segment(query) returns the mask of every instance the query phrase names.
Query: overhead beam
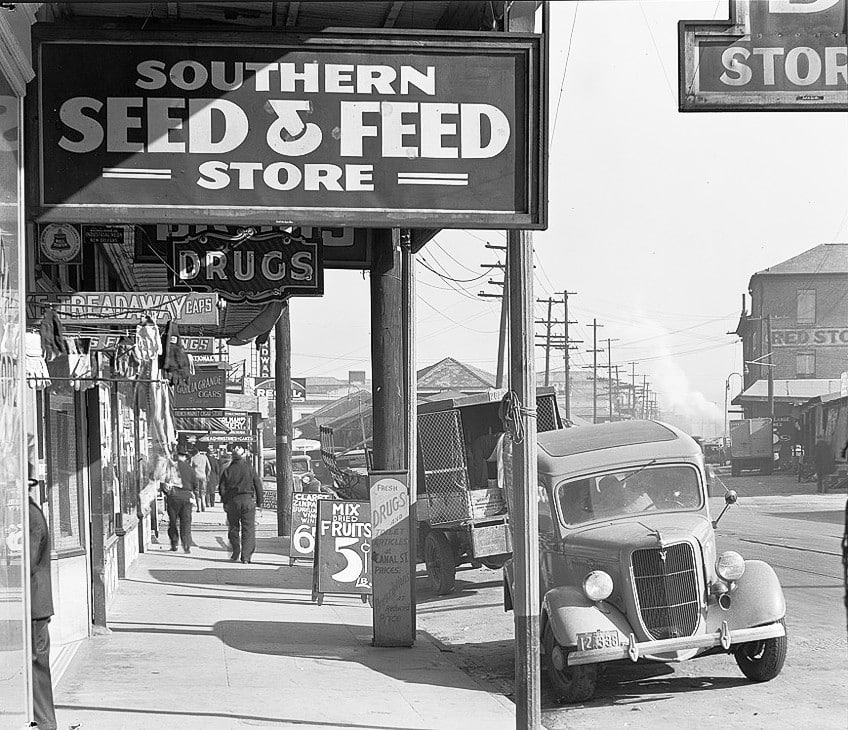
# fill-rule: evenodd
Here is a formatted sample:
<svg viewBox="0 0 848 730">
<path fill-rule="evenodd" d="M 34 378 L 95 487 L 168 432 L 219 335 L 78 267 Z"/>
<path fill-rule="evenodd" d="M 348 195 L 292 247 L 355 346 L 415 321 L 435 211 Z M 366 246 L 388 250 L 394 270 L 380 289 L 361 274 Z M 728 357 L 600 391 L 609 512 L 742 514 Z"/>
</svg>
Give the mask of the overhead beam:
<svg viewBox="0 0 848 730">
<path fill-rule="evenodd" d="M 301 2 L 289 2 L 285 23 L 286 28 L 291 28 L 296 25 L 299 13 Z"/>
<path fill-rule="evenodd" d="M 389 28 L 394 26 L 401 11 L 405 3 L 403 0 L 397 0 L 399 1 L 393 2 L 389 10 L 383 23 L 383 27 Z"/>
</svg>

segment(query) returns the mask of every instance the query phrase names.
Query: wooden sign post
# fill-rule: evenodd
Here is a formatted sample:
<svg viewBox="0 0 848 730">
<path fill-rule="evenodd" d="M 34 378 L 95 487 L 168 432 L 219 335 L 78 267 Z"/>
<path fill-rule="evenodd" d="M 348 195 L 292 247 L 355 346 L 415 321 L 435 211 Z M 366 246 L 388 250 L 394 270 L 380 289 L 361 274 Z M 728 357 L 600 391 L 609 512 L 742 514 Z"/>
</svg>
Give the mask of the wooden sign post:
<svg viewBox="0 0 848 730">
<path fill-rule="evenodd" d="M 410 530 L 410 504 L 407 471 L 392 472 L 382 471 L 369 474 L 373 548 L 372 553 L 374 592 L 373 611 L 374 643 L 383 646 L 410 646 L 414 638 L 412 604 L 412 575 L 410 568 Z"/>
<path fill-rule="evenodd" d="M 351 594 L 360 595 L 363 602 L 368 602 L 372 593 L 370 506 L 368 502 L 332 500 L 319 500 L 317 516 L 312 599 L 321 605 L 325 594 Z"/>
</svg>

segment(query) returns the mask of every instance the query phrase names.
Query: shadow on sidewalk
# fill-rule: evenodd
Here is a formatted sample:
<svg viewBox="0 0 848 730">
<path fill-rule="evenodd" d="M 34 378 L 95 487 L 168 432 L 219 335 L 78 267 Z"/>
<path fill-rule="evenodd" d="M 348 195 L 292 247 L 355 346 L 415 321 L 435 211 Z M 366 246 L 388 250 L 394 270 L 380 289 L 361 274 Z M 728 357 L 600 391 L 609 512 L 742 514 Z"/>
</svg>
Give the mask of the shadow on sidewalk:
<svg viewBox="0 0 848 730">
<path fill-rule="evenodd" d="M 54 706 L 58 709 L 76 711 L 87 711 L 99 713 L 110 713 L 136 715 L 143 715 L 150 718 L 151 722 L 161 716 L 177 718 L 182 718 L 182 723 L 195 718 L 216 718 L 231 719 L 235 721 L 246 721 L 250 723 L 283 723 L 288 726 L 313 726 L 370 730 L 410 730 L 406 727 L 398 726 L 348 723 L 304 720 L 300 718 L 296 719 L 255 715 L 238 714 L 234 713 L 205 712 L 193 710 L 184 712 L 161 709 L 154 710 L 129 708 L 125 707 L 93 706 L 60 703 Z"/>
</svg>

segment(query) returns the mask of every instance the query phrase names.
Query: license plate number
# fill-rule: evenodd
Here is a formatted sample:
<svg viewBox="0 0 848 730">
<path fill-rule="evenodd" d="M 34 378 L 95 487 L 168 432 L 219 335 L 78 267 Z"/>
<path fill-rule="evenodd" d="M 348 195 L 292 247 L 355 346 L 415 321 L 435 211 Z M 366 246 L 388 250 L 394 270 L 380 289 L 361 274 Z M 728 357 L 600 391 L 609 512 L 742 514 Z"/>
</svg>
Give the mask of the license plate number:
<svg viewBox="0 0 848 730">
<path fill-rule="evenodd" d="M 620 636 L 618 631 L 597 631 L 588 633 L 579 633 L 577 636 L 578 650 L 582 651 L 607 648 L 620 646 Z"/>
</svg>

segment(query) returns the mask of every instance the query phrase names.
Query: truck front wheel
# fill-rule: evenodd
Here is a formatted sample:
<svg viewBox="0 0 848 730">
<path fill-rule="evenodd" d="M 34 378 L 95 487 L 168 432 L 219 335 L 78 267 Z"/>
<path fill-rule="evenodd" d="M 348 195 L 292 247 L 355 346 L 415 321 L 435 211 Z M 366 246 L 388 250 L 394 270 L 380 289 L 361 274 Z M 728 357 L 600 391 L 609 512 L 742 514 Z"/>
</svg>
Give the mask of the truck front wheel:
<svg viewBox="0 0 848 730">
<path fill-rule="evenodd" d="M 555 694 L 558 700 L 565 703 L 575 703 L 589 701 L 594 695 L 597 683 L 598 673 L 598 666 L 594 664 L 570 666 L 567 663 L 568 654 L 570 650 L 559 645 L 556 641 L 550 622 L 546 627 L 543 640 L 545 653 L 547 674 Z"/>
<path fill-rule="evenodd" d="M 778 676 L 784 664 L 788 646 L 787 635 L 746 643 L 738 646 L 734 653 L 736 661 L 742 672 L 749 680 L 757 682 L 767 682 Z"/>
</svg>

